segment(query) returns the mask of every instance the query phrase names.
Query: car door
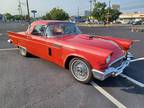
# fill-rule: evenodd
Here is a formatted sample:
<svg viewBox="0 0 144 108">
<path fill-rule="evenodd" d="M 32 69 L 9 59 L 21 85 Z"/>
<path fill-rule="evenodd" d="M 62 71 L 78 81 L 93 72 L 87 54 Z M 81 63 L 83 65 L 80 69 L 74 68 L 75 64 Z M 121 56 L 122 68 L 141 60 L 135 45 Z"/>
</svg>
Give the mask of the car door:
<svg viewBox="0 0 144 108">
<path fill-rule="evenodd" d="M 44 58 L 51 61 L 56 63 L 57 64 L 61 64 L 62 62 L 61 63 L 62 59 L 62 45 L 60 41 L 59 42 L 59 38 L 53 36 L 50 29 L 52 28 L 49 26 L 48 25 L 45 31 L 45 35 L 42 39 L 42 40 L 44 44 L 44 46 L 43 46 L 45 51 L 44 52 Z"/>
</svg>

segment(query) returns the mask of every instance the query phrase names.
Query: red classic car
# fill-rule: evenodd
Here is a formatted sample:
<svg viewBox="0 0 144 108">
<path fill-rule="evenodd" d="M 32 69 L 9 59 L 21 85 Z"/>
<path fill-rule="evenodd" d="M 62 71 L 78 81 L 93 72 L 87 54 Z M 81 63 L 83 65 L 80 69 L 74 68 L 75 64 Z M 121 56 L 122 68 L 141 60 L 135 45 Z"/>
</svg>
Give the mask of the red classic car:
<svg viewBox="0 0 144 108">
<path fill-rule="evenodd" d="M 86 34 L 82 34 L 78 27 L 74 24 L 70 22 L 60 21 L 38 20 L 40 21 L 36 21 L 29 25 L 29 26 L 27 30 L 28 31 L 15 33 L 16 32 L 8 32 L 9 38 L 8 42 L 12 43 L 13 44 L 17 47 L 18 47 L 22 56 L 27 56 L 30 54 L 37 56 L 41 58 L 55 63 L 65 68 L 70 70 L 74 78 L 79 81 L 83 83 L 88 83 L 93 77 L 100 80 L 103 80 L 110 76 L 116 76 L 122 73 L 125 68 L 129 65 L 132 55 L 128 51 L 134 41 L 127 39 L 122 39 L 113 37 L 103 36 L 91 36 Z"/>
</svg>

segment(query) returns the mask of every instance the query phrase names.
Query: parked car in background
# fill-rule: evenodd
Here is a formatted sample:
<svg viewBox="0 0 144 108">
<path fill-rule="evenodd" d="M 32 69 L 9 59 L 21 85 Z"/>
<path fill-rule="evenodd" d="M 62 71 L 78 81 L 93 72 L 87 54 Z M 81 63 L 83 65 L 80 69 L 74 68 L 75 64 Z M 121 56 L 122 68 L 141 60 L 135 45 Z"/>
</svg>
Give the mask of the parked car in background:
<svg viewBox="0 0 144 108">
<path fill-rule="evenodd" d="M 144 23 L 144 21 L 142 20 L 138 21 L 134 21 L 133 20 L 132 25 L 143 25 Z"/>
<path fill-rule="evenodd" d="M 83 22 L 83 23 L 87 20 L 81 17 L 76 17 L 74 18 L 75 22 Z"/>
<path fill-rule="evenodd" d="M 74 78 L 80 82 L 84 83 L 88 83 L 89 82 L 94 78 L 101 80 L 103 80 L 111 76 L 117 76 L 122 73 L 125 68 L 129 65 L 132 56 L 129 52 L 129 50 L 133 42 L 132 40 L 128 39 L 122 39 L 113 37 L 105 36 L 93 36 L 85 34 L 82 34 L 82 33 L 79 29 L 74 23 L 62 21 L 39 20 L 34 22 L 30 24 L 27 30 L 28 31 L 21 32 L 15 33 L 17 32 L 8 32 L 9 38 L 8 42 L 9 42 L 13 44 L 17 47 L 18 47 L 21 55 L 24 56 L 28 56 L 31 54 L 37 56 L 41 58 L 55 63 L 62 67 L 63 67 L 70 70 Z"/>
</svg>

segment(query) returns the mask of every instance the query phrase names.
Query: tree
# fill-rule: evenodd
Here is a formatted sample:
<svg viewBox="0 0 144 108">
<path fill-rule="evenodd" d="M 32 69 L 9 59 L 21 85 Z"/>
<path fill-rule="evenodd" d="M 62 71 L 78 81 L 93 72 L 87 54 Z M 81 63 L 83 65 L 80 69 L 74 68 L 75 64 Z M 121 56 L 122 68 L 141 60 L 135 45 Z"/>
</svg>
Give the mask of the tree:
<svg viewBox="0 0 144 108">
<path fill-rule="evenodd" d="M 8 20 L 12 20 L 13 18 L 13 17 L 10 13 L 6 13 L 5 16 L 7 19 Z"/>
<path fill-rule="evenodd" d="M 104 21 L 106 16 L 106 3 L 102 2 L 104 3 L 99 2 L 97 3 L 96 3 L 92 12 L 92 16 L 98 20 L 99 21 Z"/>
<path fill-rule="evenodd" d="M 53 8 L 51 11 L 41 18 L 44 18 L 42 19 L 56 20 L 67 20 L 69 17 L 68 13 L 67 13 L 62 9 L 57 8 Z"/>
<path fill-rule="evenodd" d="M 98 20 L 99 21 L 106 21 L 108 17 L 109 21 L 110 22 L 111 22 L 117 19 L 121 13 L 119 10 L 116 10 L 108 7 L 108 9 L 106 3 L 102 2 L 104 3 L 99 2 L 97 3 L 96 3 L 94 8 L 92 12 L 92 16 Z"/>
<path fill-rule="evenodd" d="M 15 20 L 25 20 L 25 16 L 19 15 L 14 15 L 13 18 Z"/>
<path fill-rule="evenodd" d="M 45 19 L 47 19 L 51 20 L 52 18 L 50 14 L 51 13 L 47 13 L 45 17 Z"/>
<path fill-rule="evenodd" d="M 107 14 L 109 10 L 109 14 L 108 18 L 109 16 L 109 21 L 111 22 L 115 21 L 120 17 L 118 16 L 122 13 L 118 10 L 112 9 L 111 8 L 107 8 L 106 12 Z"/>
</svg>

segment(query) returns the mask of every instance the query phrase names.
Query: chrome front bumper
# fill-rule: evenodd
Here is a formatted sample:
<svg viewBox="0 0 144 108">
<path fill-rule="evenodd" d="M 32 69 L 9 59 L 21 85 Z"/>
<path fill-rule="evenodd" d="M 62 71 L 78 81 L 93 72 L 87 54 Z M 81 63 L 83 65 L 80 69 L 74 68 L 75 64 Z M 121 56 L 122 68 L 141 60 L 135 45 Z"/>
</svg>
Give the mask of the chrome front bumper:
<svg viewBox="0 0 144 108">
<path fill-rule="evenodd" d="M 130 64 L 130 61 L 132 56 L 129 52 L 126 59 L 125 57 L 125 59 L 125 60 L 122 61 L 124 62 L 120 63 L 122 64 L 117 67 L 113 67 L 109 66 L 109 68 L 107 68 L 104 72 L 94 69 L 92 69 L 92 71 L 94 78 L 98 79 L 102 81 L 106 79 L 107 77 L 112 76 L 117 76 L 122 73 L 125 68 Z M 124 57 L 122 58 L 123 60 L 124 58 Z"/>
</svg>

